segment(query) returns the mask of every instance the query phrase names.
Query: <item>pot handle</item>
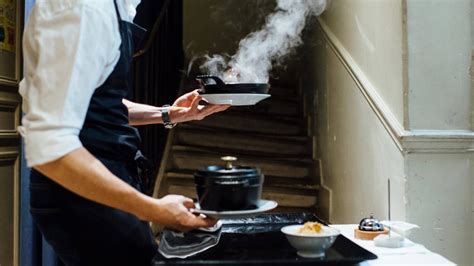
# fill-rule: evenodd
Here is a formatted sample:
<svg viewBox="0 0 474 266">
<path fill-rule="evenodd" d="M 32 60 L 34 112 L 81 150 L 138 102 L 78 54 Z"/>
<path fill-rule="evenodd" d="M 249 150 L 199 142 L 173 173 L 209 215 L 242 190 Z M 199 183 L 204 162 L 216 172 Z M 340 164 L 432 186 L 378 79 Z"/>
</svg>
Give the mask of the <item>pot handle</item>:
<svg viewBox="0 0 474 266">
<path fill-rule="evenodd" d="M 237 161 L 237 157 L 231 156 L 223 156 L 225 157 L 221 157 L 221 161 L 222 160 L 227 163 L 226 164 L 225 168 L 230 170 L 231 169 L 233 168 L 232 162 Z"/>
<path fill-rule="evenodd" d="M 200 89 L 200 93 L 205 93 L 205 86 L 208 85 L 212 85 L 215 83 L 220 90 L 221 89 L 223 88 L 227 85 L 218 77 L 213 75 L 200 75 L 196 77 L 196 79 L 201 87 Z M 214 83 L 210 83 L 211 80 L 215 81 L 214 82 Z"/>
</svg>

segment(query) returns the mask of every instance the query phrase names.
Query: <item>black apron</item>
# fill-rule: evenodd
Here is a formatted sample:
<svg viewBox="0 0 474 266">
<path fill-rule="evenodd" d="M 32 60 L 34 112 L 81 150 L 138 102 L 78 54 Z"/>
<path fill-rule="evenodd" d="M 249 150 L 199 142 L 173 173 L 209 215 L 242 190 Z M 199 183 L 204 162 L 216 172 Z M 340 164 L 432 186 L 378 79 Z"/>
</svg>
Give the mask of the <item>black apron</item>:
<svg viewBox="0 0 474 266">
<path fill-rule="evenodd" d="M 122 100 L 132 94 L 131 77 L 131 68 L 133 52 L 133 37 L 130 23 L 119 19 L 119 25 L 122 42 L 120 49 L 121 55 L 119 60 L 113 71 L 102 85 L 96 89 L 92 97 L 83 127 L 80 133 L 80 138 L 85 148 L 94 154 L 112 159 L 123 160 L 133 159 L 139 148 L 140 142 L 139 134 L 137 129 L 129 125 L 128 111 Z"/>
<path fill-rule="evenodd" d="M 67 265 L 150 265 L 157 250 L 157 245 L 147 222 L 141 221 L 131 214 L 90 201 L 75 194 L 58 185 L 33 169 L 30 176 L 30 211 L 37 226 L 62 261 Z M 111 172 L 138 190 L 141 190 L 141 184 L 138 176 L 136 158 L 142 153 L 139 152 L 140 138 L 137 130 L 129 125 L 128 111 L 121 101 L 131 93 L 131 70 L 133 47 L 131 24 L 121 20 L 117 5 L 114 1 L 122 41 L 120 48 L 120 58 L 113 71 L 104 83 L 93 94 L 83 127 L 80 133 L 80 139 L 86 149 L 96 156 Z"/>
</svg>

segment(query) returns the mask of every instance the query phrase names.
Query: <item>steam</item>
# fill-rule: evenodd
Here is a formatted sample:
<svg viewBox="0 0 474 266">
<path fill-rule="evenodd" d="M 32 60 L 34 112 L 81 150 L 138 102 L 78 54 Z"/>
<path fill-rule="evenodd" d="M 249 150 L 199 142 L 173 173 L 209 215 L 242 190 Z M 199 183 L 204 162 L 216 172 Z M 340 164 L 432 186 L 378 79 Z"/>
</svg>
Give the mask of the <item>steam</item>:
<svg viewBox="0 0 474 266">
<path fill-rule="evenodd" d="M 239 48 L 236 54 L 229 58 L 219 55 L 208 56 L 206 62 L 199 68 L 209 74 L 218 76 L 227 83 L 267 83 L 269 78 L 269 72 L 272 68 L 272 63 L 280 61 L 295 48 L 302 43 L 301 34 L 309 16 L 315 16 L 321 14 L 324 10 L 326 6 L 326 0 L 277 0 L 277 5 L 274 12 L 267 17 L 266 23 L 261 30 L 251 33 L 239 43 Z"/>
</svg>

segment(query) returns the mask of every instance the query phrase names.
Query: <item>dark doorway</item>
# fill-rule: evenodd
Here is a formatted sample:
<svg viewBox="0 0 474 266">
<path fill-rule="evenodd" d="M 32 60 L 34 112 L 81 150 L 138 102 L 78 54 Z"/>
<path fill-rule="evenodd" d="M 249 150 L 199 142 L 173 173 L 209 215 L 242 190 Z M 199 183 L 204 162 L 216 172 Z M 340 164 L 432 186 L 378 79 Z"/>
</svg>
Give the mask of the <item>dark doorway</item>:
<svg viewBox="0 0 474 266">
<path fill-rule="evenodd" d="M 162 106 L 165 104 L 172 104 L 177 96 L 182 74 L 183 63 L 182 26 L 182 0 L 143 0 L 138 8 L 135 23 L 148 30 L 145 38 L 140 44 L 141 51 L 135 58 L 135 71 L 134 80 L 135 88 L 133 97 L 136 102 L 157 106 Z M 151 194 L 159 165 L 165 145 L 168 132 L 164 129 L 162 125 L 153 125 L 139 128 L 142 138 L 142 152 L 153 162 L 154 167 L 144 173 L 144 181 L 147 194 Z"/>
</svg>

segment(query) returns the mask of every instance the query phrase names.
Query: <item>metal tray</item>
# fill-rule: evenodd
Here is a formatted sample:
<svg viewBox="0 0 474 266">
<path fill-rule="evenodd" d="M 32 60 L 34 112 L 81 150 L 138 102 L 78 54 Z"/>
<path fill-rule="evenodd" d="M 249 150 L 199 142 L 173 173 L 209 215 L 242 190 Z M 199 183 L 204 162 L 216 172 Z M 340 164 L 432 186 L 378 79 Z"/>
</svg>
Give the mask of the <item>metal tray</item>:
<svg viewBox="0 0 474 266">
<path fill-rule="evenodd" d="M 322 222 L 317 216 L 310 214 L 263 214 L 253 218 L 229 220 L 223 220 L 222 234 L 218 245 L 204 252 L 192 257 L 185 259 L 172 259 L 158 258 L 153 265 L 243 265 L 247 264 L 258 265 L 269 265 L 273 264 L 284 265 L 353 265 L 366 260 L 376 259 L 377 256 L 359 246 L 342 235 L 338 237 L 333 245 L 326 253 L 324 258 L 313 259 L 303 258 L 298 256 L 295 249 L 291 247 L 286 238 L 280 231 L 281 227 L 291 224 L 303 223 L 307 221 L 318 221 Z"/>
</svg>

